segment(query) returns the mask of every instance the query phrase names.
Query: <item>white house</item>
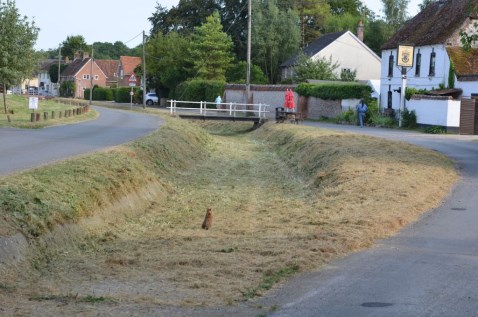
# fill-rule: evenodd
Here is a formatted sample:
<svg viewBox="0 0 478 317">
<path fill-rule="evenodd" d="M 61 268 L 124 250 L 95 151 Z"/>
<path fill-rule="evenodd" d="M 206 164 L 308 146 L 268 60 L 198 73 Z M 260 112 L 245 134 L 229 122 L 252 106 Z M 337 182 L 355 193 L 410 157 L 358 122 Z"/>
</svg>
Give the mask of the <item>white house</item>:
<svg viewBox="0 0 478 317">
<path fill-rule="evenodd" d="M 302 51 L 305 55 L 309 56 L 314 60 L 325 58 L 327 59 L 331 58 L 333 62 L 337 62 L 341 66 L 336 70 L 336 74 L 339 78 L 342 71 L 356 71 L 356 79 L 361 80 L 380 79 L 381 60 L 359 37 L 363 37 L 363 31 L 359 24 L 358 37 L 349 31 L 338 32 L 325 34 L 307 46 Z M 288 79 L 293 77 L 297 56 L 295 56 L 281 64 L 281 69 L 282 79 Z"/>
<path fill-rule="evenodd" d="M 413 67 L 406 68 L 406 86 L 418 89 L 433 89 L 454 88 L 462 91 L 461 97 L 469 97 L 478 92 L 478 67 L 471 67 L 472 64 L 478 66 L 477 59 L 474 54 L 463 55 L 460 40 L 460 31 L 473 32 L 473 24 L 478 22 L 478 17 L 475 10 L 478 4 L 478 0 L 438 0 L 429 5 L 409 21 L 382 46 L 381 93 L 381 100 L 380 105 L 383 109 L 396 110 L 400 108 L 400 93 L 398 93 L 402 83 L 402 68 L 397 65 L 397 53 L 399 45 L 404 44 L 414 46 L 413 57 Z M 433 125 L 443 125 L 437 122 L 451 122 L 446 117 L 439 120 L 423 123 Z M 457 128 L 459 114 L 453 113 L 453 127 Z M 421 119 L 429 112 L 435 111 L 431 105 L 428 111 L 421 109 Z M 455 103 L 452 108 L 459 111 Z"/>
</svg>

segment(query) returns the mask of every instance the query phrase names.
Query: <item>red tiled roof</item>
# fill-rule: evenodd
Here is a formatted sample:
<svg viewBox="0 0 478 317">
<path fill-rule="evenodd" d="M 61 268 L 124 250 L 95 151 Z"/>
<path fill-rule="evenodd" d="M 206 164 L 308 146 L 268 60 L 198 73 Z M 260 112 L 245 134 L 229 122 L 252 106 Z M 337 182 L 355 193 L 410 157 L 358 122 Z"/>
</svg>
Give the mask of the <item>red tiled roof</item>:
<svg viewBox="0 0 478 317">
<path fill-rule="evenodd" d="M 419 46 L 438 44 L 446 44 L 445 41 L 465 22 L 467 18 L 474 14 L 473 11 L 478 4 L 478 0 L 439 0 L 430 4 L 423 10 L 410 20 L 382 46 L 382 49 L 396 49 L 400 43 L 408 43 Z"/>
<path fill-rule="evenodd" d="M 139 57 L 125 56 L 121 56 L 120 58 L 120 62 L 122 66 L 123 72 L 125 76 L 133 74 L 136 67 L 142 63 L 142 59 Z"/>
</svg>

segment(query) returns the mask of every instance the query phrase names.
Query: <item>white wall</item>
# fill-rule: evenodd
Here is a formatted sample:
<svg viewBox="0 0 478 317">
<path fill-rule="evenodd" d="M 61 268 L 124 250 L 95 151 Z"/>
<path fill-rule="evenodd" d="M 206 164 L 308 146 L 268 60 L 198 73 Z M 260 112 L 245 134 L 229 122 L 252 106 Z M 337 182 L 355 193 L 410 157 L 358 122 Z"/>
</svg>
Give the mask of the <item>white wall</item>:
<svg viewBox="0 0 478 317">
<path fill-rule="evenodd" d="M 435 98 L 432 99 L 428 98 L 422 98 L 419 97 L 413 98 L 407 103 L 407 109 L 411 111 L 414 110 L 417 117 L 417 123 L 420 124 L 448 127 L 459 127 L 460 123 L 460 108 L 461 104 L 460 100 L 456 100 L 440 98 L 441 99 Z"/>
<path fill-rule="evenodd" d="M 430 90 L 434 88 L 438 88 L 441 84 L 448 86 L 448 75 L 450 63 L 448 53 L 443 45 L 434 45 L 432 46 L 427 46 L 415 47 L 414 54 L 414 68 L 407 68 L 407 87 L 412 87 L 418 89 L 426 89 Z M 399 109 L 400 105 L 400 94 L 393 91 L 401 87 L 401 67 L 397 66 L 397 49 L 392 50 L 386 50 L 382 51 L 381 78 L 381 99 L 380 108 L 387 108 L 388 94 L 388 90 L 392 91 L 392 109 Z M 435 71 L 435 76 L 429 76 L 430 59 L 432 51 L 436 52 Z M 389 57 L 392 53 L 394 60 L 393 77 L 388 78 L 388 69 Z M 416 56 L 420 49 L 421 57 L 421 66 L 419 76 L 416 76 Z"/>
<path fill-rule="evenodd" d="M 472 94 L 478 94 L 478 83 L 475 81 L 457 81 L 455 78 L 455 88 L 461 88 L 463 91 L 462 96 L 466 98 L 470 98 Z"/>
<path fill-rule="evenodd" d="M 340 37 L 312 58 L 328 58 L 332 57 L 332 62 L 338 62 L 340 65 L 336 72 L 339 77 L 342 69 L 349 69 L 357 71 L 356 78 L 358 80 L 380 79 L 381 59 L 376 54 L 354 35 L 350 32 L 346 32 Z"/>
<path fill-rule="evenodd" d="M 360 100 L 361 99 L 345 99 L 341 101 L 342 111 L 347 111 L 350 109 L 354 110 L 355 111 L 357 105 L 359 104 Z"/>
</svg>

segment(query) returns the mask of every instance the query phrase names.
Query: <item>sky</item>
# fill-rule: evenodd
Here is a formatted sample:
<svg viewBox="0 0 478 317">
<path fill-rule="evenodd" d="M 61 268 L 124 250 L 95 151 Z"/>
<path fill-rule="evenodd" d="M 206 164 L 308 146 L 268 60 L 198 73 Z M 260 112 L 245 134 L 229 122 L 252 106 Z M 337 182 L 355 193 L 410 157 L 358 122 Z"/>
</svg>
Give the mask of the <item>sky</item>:
<svg viewBox="0 0 478 317">
<path fill-rule="evenodd" d="M 35 48 L 39 50 L 56 49 L 68 36 L 77 35 L 82 35 L 88 45 L 94 42 L 112 42 L 121 41 L 130 47 L 135 47 L 142 42 L 141 34 L 144 30 L 148 36 L 151 26 L 148 19 L 155 12 L 157 3 L 165 7 L 169 8 L 178 4 L 179 0 L 83 0 L 77 4 L 63 0 L 46 0 L 42 1 L 24 0 L 16 0 L 16 5 L 21 16 L 27 16 L 28 20 L 34 20 L 36 25 L 40 30 Z M 362 2 L 379 16 L 383 16 L 381 0 L 362 0 Z M 408 11 L 409 15 L 414 16 L 418 11 L 418 5 L 423 0 L 410 0 Z"/>
</svg>

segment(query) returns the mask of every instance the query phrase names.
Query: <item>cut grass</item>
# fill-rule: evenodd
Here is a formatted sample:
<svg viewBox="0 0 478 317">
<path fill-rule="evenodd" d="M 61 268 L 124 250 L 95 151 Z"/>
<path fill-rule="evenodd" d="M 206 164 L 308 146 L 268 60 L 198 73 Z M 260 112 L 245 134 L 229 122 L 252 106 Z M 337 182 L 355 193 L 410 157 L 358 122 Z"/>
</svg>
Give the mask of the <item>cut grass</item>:
<svg viewBox="0 0 478 317">
<path fill-rule="evenodd" d="M 0 183 L 0 199 L 8 203 L 0 206 L 11 228 L 28 233 L 30 228 L 36 232 L 31 241 L 40 246 L 38 270 L 25 270 L 15 279 L 4 282 L 15 285 L 14 295 L 18 311 L 27 314 L 33 310 L 27 299 L 42 294 L 78 294 L 117 299 L 116 305 L 166 305 L 185 306 L 226 305 L 262 294 L 294 273 L 314 270 L 333 259 L 371 245 L 375 239 L 386 237 L 418 218 L 420 214 L 439 204 L 457 178 L 452 162 L 437 153 L 403 143 L 292 125 L 269 124 L 252 133 L 243 133 L 251 127 L 245 124 L 192 123 L 165 117 L 166 125 L 153 135 L 117 148 L 46 168 L 37 176 L 38 170 L 2 179 Z M 84 308 L 82 302 L 59 309 L 54 305 L 41 306 L 47 316 L 79 312 Z M 201 224 L 207 207 L 213 208 L 214 221 L 210 230 L 201 230 Z M 69 222 L 77 223 L 73 228 L 64 226 L 48 234 L 55 226 Z M 10 295 L 0 293 L 0 301 Z M 102 313 L 100 304 L 95 313 Z"/>
</svg>

